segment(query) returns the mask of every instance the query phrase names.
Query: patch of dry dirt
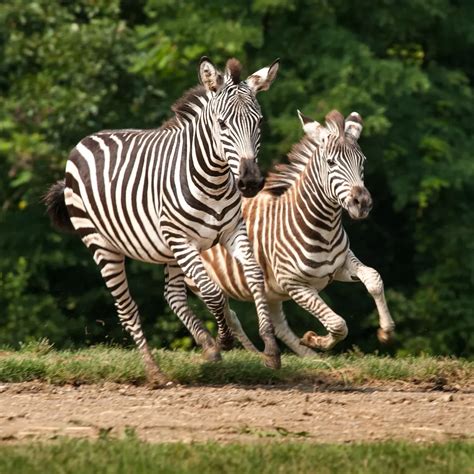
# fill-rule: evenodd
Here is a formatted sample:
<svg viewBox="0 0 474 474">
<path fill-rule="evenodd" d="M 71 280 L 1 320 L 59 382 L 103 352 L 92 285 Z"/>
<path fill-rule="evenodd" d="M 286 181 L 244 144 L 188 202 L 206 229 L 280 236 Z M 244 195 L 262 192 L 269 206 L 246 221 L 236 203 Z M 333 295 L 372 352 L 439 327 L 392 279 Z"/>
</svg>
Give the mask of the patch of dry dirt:
<svg viewBox="0 0 474 474">
<path fill-rule="evenodd" d="M 474 438 L 474 393 L 465 391 L 455 393 L 418 391 L 416 386 L 396 386 L 370 387 L 349 391 L 333 391 L 310 387 L 241 387 L 235 386 L 213 387 L 208 386 L 194 387 L 176 386 L 166 390 L 152 390 L 142 387 L 112 384 L 55 387 L 42 383 L 0 384 L 0 442 L 13 442 L 32 439 L 53 439 L 58 436 L 96 438 L 107 433 L 111 436 L 121 437 L 133 430 L 139 438 L 150 442 L 193 441 L 245 442 L 260 440 L 305 440 L 317 442 L 355 442 L 392 439 L 418 441 L 437 441 Z"/>
</svg>

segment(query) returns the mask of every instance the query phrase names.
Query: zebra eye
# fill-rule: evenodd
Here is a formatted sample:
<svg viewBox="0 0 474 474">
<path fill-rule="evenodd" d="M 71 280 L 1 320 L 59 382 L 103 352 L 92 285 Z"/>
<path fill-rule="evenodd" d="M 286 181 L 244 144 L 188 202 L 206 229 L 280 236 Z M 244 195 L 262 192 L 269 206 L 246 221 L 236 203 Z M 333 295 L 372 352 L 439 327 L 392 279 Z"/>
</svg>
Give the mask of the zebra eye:
<svg viewBox="0 0 474 474">
<path fill-rule="evenodd" d="M 224 120 L 220 119 L 219 118 L 218 122 L 220 126 L 221 130 L 226 130 L 228 127 Z"/>
<path fill-rule="evenodd" d="M 329 166 L 330 167 L 334 167 L 336 163 L 336 162 L 334 158 L 329 158 L 328 157 L 327 162 Z"/>
</svg>

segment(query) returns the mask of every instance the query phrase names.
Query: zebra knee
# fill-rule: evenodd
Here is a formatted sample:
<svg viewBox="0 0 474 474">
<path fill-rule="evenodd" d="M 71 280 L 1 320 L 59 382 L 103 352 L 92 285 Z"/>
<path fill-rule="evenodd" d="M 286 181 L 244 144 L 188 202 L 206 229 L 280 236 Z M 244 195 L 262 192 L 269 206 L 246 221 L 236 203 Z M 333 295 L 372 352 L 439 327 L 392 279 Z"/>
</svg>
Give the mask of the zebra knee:
<svg viewBox="0 0 474 474">
<path fill-rule="evenodd" d="M 252 293 L 259 292 L 264 292 L 265 288 L 263 275 L 261 279 L 246 280 L 249 288 Z"/>
<path fill-rule="evenodd" d="M 344 319 L 339 316 L 335 316 L 337 317 L 333 317 L 328 325 L 328 329 L 331 335 L 333 335 L 337 340 L 341 340 L 346 338 L 348 334 L 348 330 L 347 325 Z"/>
<path fill-rule="evenodd" d="M 369 268 L 367 273 L 368 273 L 367 277 L 366 277 L 364 282 L 368 292 L 374 297 L 382 295 L 384 291 L 384 286 L 383 281 L 379 273 L 375 269 Z"/>
<path fill-rule="evenodd" d="M 175 288 L 169 285 L 168 284 L 165 288 L 164 295 L 165 300 L 170 307 L 173 307 L 177 300 L 180 295 L 180 292 Z"/>
<path fill-rule="evenodd" d="M 212 291 L 202 292 L 202 296 L 203 300 L 210 310 L 214 313 L 219 312 L 223 312 L 226 304 L 226 299 L 224 293 L 217 287 Z"/>
<path fill-rule="evenodd" d="M 133 317 L 138 311 L 138 307 L 134 300 L 129 296 L 116 300 L 115 304 L 119 317 L 121 320 L 125 319 L 129 319 Z"/>
</svg>

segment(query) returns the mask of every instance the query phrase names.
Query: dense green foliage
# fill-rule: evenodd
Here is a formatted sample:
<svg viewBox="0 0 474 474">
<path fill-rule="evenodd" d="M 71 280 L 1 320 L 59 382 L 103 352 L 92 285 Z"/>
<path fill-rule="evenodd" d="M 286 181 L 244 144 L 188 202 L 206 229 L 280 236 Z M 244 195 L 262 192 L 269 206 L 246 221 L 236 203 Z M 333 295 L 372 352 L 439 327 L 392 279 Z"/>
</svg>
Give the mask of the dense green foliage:
<svg viewBox="0 0 474 474">
<path fill-rule="evenodd" d="M 260 161 L 267 169 L 282 158 L 301 134 L 295 109 L 319 120 L 334 107 L 346 114 L 356 109 L 366 119 L 361 145 L 367 157 L 366 184 L 373 194 L 376 208 L 364 223 L 346 222 L 353 248 L 362 261 L 379 269 L 386 283 L 388 300 L 398 327 L 399 340 L 393 351 L 471 356 L 474 350 L 474 246 L 473 233 L 474 165 L 472 160 L 474 111 L 473 99 L 474 5 L 468 0 L 369 1 L 237 0 L 232 2 L 184 0 L 79 0 L 71 3 L 57 0 L 9 0 L 0 4 L 0 343 L 13 345 L 43 336 L 61 347 L 108 340 L 129 341 L 118 326 L 111 300 L 86 249 L 77 237 L 60 235 L 51 228 L 39 200 L 49 184 L 62 176 L 68 152 L 84 135 L 104 128 L 155 127 L 170 115 L 169 107 L 186 89 L 196 83 L 196 62 L 204 53 L 221 65 L 230 55 L 240 58 L 249 73 L 281 57 L 281 74 L 270 91 L 259 96 L 266 120 Z M 129 280 L 142 312 L 147 334 L 154 346 L 181 346 L 188 343 L 186 332 L 162 299 L 163 281 L 161 267 L 129 263 Z M 348 320 L 350 331 L 345 347 L 355 344 L 368 351 L 376 349 L 374 304 L 360 285 L 335 284 L 326 293 L 329 303 Z M 291 324 L 300 333 L 315 326 L 312 319 L 290 302 L 287 307 Z M 249 332 L 255 336 L 256 326 L 252 305 L 236 305 Z"/>
<path fill-rule="evenodd" d="M 389 474 L 415 473 L 450 474 L 470 471 L 474 461 L 474 447 L 472 443 L 461 441 L 420 445 L 400 442 L 385 442 L 344 445 L 300 443 L 283 438 L 284 442 L 220 445 L 213 443 L 198 443 L 148 444 L 140 441 L 130 431 L 122 441 L 104 438 L 96 442 L 84 440 L 63 440 L 52 443 L 31 443 L 0 447 L 0 468 L 1 472 L 42 473 L 88 473 L 138 473 L 159 472 L 164 474 L 200 472 L 213 473 L 266 473 L 283 472 L 288 473 L 317 472 L 323 474 L 336 472 L 374 474 L 382 472 Z"/>
</svg>

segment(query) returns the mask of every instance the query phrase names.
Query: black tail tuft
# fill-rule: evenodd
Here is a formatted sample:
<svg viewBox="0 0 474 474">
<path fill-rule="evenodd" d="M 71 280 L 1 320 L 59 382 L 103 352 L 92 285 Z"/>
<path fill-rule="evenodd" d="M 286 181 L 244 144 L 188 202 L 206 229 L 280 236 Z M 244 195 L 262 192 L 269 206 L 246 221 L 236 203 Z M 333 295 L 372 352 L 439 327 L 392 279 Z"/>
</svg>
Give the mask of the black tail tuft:
<svg viewBox="0 0 474 474">
<path fill-rule="evenodd" d="M 76 232 L 72 224 L 65 202 L 64 198 L 65 180 L 60 180 L 51 186 L 42 199 L 46 206 L 51 221 L 54 227 L 55 227 L 59 230 L 66 232 Z"/>
</svg>

